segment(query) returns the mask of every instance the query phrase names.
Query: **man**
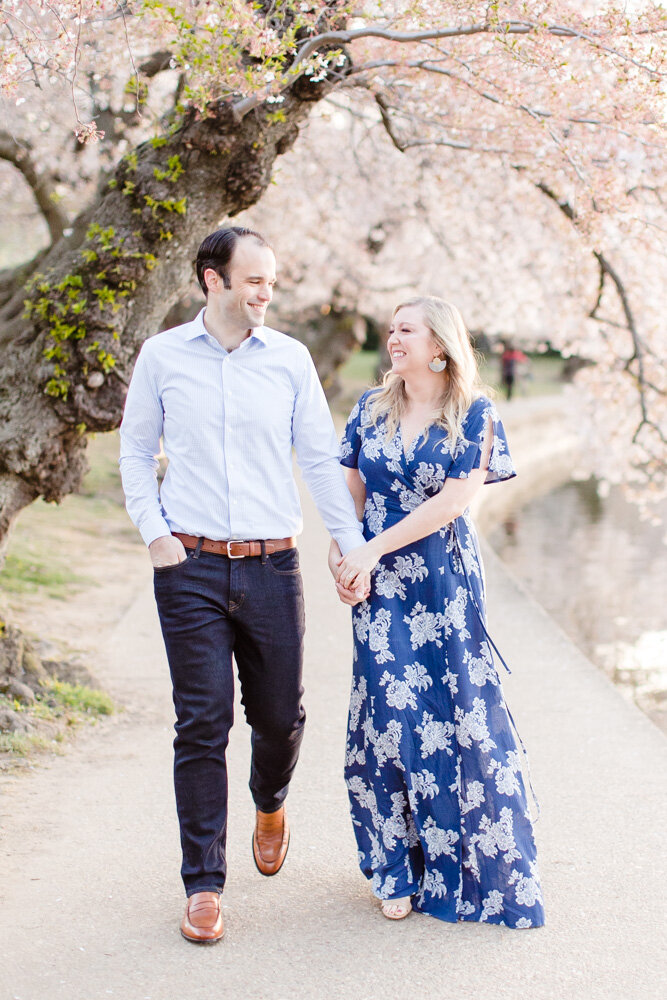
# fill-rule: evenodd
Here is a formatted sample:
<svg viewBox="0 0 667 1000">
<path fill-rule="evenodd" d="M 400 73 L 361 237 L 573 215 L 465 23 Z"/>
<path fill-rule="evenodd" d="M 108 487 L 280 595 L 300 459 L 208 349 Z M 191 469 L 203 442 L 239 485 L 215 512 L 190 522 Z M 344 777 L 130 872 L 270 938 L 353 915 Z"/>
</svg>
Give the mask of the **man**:
<svg viewBox="0 0 667 1000">
<path fill-rule="evenodd" d="M 302 528 L 300 504 L 292 472 L 292 445 L 307 484 L 326 525 L 344 553 L 364 541 L 338 458 L 337 441 L 322 389 L 307 349 L 295 340 L 263 325 L 276 280 L 274 252 L 260 234 L 234 226 L 209 235 L 199 248 L 195 267 L 207 304 L 193 321 L 150 338 L 140 352 L 130 385 L 121 430 L 121 471 L 128 511 L 148 547 L 154 570 L 154 590 L 171 674 L 176 715 L 174 778 L 183 856 L 181 872 L 188 899 L 180 933 L 195 943 L 212 943 L 224 936 L 220 899 L 226 876 L 227 775 L 225 753 L 233 717 L 233 653 L 237 663 L 246 717 L 252 729 L 251 790 L 257 811 L 252 846 L 256 867 L 267 877 L 279 872 L 288 849 L 289 832 L 284 803 L 301 744 L 305 715 L 301 702 L 304 608 L 295 537 Z M 159 493 L 156 477 L 161 436 L 169 466 Z M 340 596 L 351 604 L 365 595 L 361 591 Z"/>
<path fill-rule="evenodd" d="M 504 350 L 501 359 L 501 379 L 506 391 L 506 400 L 511 400 L 515 383 L 519 373 L 519 366 L 527 363 L 528 359 L 526 355 L 521 351 L 515 348 L 509 343 L 505 343 Z"/>
</svg>

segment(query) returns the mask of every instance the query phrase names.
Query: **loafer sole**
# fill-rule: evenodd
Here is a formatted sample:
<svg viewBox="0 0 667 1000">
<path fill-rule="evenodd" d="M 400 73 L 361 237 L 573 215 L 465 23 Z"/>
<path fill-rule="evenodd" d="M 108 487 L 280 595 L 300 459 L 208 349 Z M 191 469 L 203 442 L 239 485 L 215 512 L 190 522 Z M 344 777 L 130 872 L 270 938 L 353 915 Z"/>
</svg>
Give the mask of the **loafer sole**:
<svg viewBox="0 0 667 1000">
<path fill-rule="evenodd" d="M 192 937 L 186 934 L 182 928 L 180 928 L 181 936 L 188 942 L 200 945 L 215 945 L 224 938 L 224 929 L 220 936 L 215 938 L 207 939 Z"/>
</svg>

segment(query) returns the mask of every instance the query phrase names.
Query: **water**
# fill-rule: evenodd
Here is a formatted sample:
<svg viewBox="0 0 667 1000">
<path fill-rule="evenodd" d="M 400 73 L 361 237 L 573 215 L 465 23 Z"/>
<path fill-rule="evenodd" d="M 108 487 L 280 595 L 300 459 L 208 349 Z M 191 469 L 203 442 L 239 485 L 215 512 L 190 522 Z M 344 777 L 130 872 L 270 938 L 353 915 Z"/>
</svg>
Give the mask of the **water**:
<svg viewBox="0 0 667 1000">
<path fill-rule="evenodd" d="M 630 697 L 667 733 L 667 549 L 664 543 L 667 503 L 663 511 L 664 523 L 659 527 L 639 520 L 637 509 L 625 500 L 620 489 L 612 488 L 607 496 L 601 496 L 595 479 L 568 483 L 514 512 L 490 537 L 491 544 L 503 560 L 576 643 Z"/>
</svg>

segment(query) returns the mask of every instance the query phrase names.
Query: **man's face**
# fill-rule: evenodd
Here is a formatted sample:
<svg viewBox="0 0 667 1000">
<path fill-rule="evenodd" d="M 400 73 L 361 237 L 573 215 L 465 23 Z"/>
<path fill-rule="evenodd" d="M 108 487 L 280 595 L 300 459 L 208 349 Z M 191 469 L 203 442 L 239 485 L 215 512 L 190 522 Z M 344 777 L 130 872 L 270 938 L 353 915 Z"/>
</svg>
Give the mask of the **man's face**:
<svg viewBox="0 0 667 1000">
<path fill-rule="evenodd" d="M 225 289 L 221 278 L 213 292 L 229 326 L 247 330 L 260 327 L 264 324 L 266 310 L 272 299 L 274 286 L 276 281 L 276 261 L 272 250 L 259 244 L 251 237 L 243 237 L 238 240 L 229 266 L 230 288 Z"/>
</svg>

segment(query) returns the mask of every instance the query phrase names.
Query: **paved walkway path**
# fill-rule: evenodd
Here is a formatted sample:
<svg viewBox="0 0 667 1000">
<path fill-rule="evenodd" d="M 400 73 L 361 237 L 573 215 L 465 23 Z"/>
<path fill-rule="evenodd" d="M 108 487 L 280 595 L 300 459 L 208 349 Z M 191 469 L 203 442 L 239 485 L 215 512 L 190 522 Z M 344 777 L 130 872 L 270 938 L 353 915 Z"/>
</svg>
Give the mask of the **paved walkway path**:
<svg viewBox="0 0 667 1000">
<path fill-rule="evenodd" d="M 537 833 L 549 925 L 539 931 L 517 931 L 481 925 L 451 925 L 415 915 L 397 926 L 382 918 L 358 870 L 341 773 L 351 645 L 348 611 L 336 601 L 323 564 L 328 539 L 309 501 L 305 501 L 307 530 L 301 541 L 308 614 L 306 697 L 309 720 L 302 756 L 288 801 L 294 837 L 285 867 L 278 877 L 265 880 L 254 868 L 249 850 L 254 811 L 247 787 L 249 738 L 239 709 L 230 749 L 229 881 L 224 897 L 227 937 L 216 947 L 202 950 L 183 941 L 177 931 L 183 903 L 171 778 L 172 710 L 166 668 L 152 597 L 149 570 L 136 584 L 136 599 L 114 633 L 102 677 L 127 711 L 77 740 L 64 756 L 28 775 L 3 778 L 0 854 L 0 1000 L 203 1000 L 235 998 L 254 1000 L 380 1000 L 414 996 L 430 1000 L 629 1000 L 664 997 L 665 857 L 667 743 L 661 733 L 580 654 L 540 608 L 516 586 L 491 552 L 487 555 L 492 633 L 514 669 L 505 689 L 531 756 L 533 779 L 543 808 Z"/>
</svg>

